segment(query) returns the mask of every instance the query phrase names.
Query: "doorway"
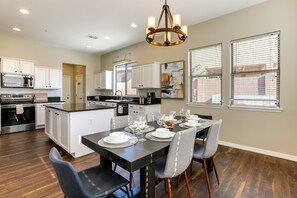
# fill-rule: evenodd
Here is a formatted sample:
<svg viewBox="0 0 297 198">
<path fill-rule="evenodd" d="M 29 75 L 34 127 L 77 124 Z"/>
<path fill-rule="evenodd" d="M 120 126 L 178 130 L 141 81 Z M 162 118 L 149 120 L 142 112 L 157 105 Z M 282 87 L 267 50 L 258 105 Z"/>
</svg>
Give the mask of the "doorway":
<svg viewBox="0 0 297 198">
<path fill-rule="evenodd" d="M 73 64 L 65 63 L 63 63 L 63 100 L 67 103 L 84 103 L 86 100 L 85 95 L 86 97 L 86 66 Z"/>
</svg>

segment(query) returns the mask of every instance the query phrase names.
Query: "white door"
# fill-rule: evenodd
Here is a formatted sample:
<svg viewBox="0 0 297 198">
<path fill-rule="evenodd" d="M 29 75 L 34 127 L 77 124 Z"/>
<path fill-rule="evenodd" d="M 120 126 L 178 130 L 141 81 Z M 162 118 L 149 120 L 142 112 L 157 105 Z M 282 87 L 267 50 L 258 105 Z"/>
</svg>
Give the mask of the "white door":
<svg viewBox="0 0 297 198">
<path fill-rule="evenodd" d="M 67 75 L 63 75 L 63 99 L 65 102 L 66 103 L 72 103 L 72 85 L 71 76 Z"/>
<path fill-rule="evenodd" d="M 83 75 L 76 75 L 76 82 L 75 86 L 76 94 L 76 101 L 74 102 L 79 103 L 83 103 L 84 101 L 83 85 Z"/>
<path fill-rule="evenodd" d="M 142 70 L 141 66 L 137 66 L 139 67 L 134 67 L 133 66 L 131 75 L 132 83 L 132 87 L 135 88 L 141 87 L 142 83 L 141 75 Z"/>
<path fill-rule="evenodd" d="M 61 87 L 61 69 L 49 69 L 49 88 L 52 89 L 60 89 Z"/>
<path fill-rule="evenodd" d="M 143 65 L 142 70 L 142 82 L 143 87 L 147 87 L 148 88 L 153 87 L 154 81 L 153 83 L 153 79 L 156 78 L 152 75 L 154 75 L 153 70 L 153 65 L 151 64 L 147 64 L 149 65 Z M 159 79 L 159 76 L 158 77 Z"/>
</svg>

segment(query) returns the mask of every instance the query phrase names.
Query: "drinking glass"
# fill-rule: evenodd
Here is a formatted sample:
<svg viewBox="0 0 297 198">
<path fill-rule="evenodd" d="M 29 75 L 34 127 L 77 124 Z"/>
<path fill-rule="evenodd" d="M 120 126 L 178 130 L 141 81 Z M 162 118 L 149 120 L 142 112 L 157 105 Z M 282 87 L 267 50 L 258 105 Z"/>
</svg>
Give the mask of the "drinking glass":
<svg viewBox="0 0 297 198">
<path fill-rule="evenodd" d="M 191 112 L 190 109 L 187 109 L 185 115 L 187 119 L 191 116 Z"/>
<path fill-rule="evenodd" d="M 163 124 L 162 118 L 161 117 L 157 120 L 157 124 L 159 125 L 159 128 L 161 128 Z"/>
<path fill-rule="evenodd" d="M 170 111 L 170 116 L 174 118 L 175 118 L 176 114 L 176 111 Z"/>
<path fill-rule="evenodd" d="M 183 120 L 184 115 L 185 111 L 184 108 L 181 108 L 179 112 L 180 116 L 181 116 L 181 120 Z"/>
</svg>

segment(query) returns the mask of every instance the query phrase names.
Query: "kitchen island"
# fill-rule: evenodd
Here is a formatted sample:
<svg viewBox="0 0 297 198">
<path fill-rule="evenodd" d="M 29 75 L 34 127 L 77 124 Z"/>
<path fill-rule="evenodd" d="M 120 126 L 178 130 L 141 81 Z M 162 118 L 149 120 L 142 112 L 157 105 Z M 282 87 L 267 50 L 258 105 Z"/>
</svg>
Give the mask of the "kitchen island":
<svg viewBox="0 0 297 198">
<path fill-rule="evenodd" d="M 46 109 L 45 114 L 45 132 L 48 137 L 64 149 L 74 157 L 79 157 L 94 152 L 85 146 L 81 142 L 81 136 L 96 133 L 102 131 L 110 130 L 110 122 L 111 118 L 115 116 L 115 107 L 104 106 L 100 105 L 94 105 L 83 103 L 73 103 L 69 104 L 57 104 L 45 105 Z"/>
</svg>

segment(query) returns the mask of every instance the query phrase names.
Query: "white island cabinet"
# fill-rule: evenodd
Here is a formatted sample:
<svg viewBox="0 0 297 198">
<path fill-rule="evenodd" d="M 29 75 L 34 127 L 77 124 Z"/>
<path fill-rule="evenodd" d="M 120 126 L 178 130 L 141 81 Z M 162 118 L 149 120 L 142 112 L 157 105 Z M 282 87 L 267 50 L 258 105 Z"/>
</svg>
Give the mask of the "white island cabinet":
<svg viewBox="0 0 297 198">
<path fill-rule="evenodd" d="M 92 150 L 85 146 L 81 143 L 81 138 L 82 136 L 104 131 L 110 130 L 110 121 L 113 116 L 114 118 L 114 108 L 110 107 L 95 105 L 89 105 L 85 103 L 79 103 L 75 104 L 68 104 L 50 105 L 46 105 L 45 132 L 48 136 L 53 141 L 64 149 L 74 157 L 79 157 L 93 152 Z"/>
</svg>

